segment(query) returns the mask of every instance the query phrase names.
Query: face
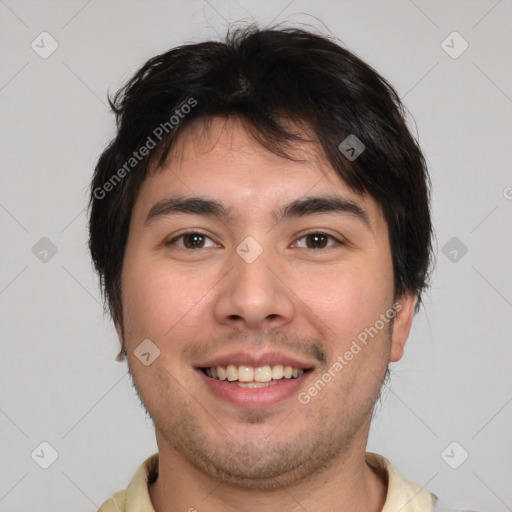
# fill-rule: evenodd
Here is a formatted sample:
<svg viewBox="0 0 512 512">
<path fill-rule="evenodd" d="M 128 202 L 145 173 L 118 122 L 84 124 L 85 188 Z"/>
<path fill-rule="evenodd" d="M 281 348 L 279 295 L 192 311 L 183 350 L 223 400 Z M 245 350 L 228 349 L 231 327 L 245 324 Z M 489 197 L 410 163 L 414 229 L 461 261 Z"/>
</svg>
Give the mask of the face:
<svg viewBox="0 0 512 512">
<path fill-rule="evenodd" d="M 206 130 L 200 121 L 184 130 L 165 168 L 155 170 L 142 185 L 133 210 L 122 275 L 122 295 L 125 343 L 130 369 L 140 397 L 154 421 L 160 452 L 192 465 L 225 482 L 256 488 L 268 488 L 299 480 L 365 448 L 372 409 L 388 365 L 401 357 L 411 320 L 415 298 L 404 295 L 396 303 L 387 225 L 375 200 L 352 191 L 322 158 L 313 144 L 296 147 L 292 161 L 269 152 L 256 142 L 239 121 L 213 119 Z"/>
</svg>

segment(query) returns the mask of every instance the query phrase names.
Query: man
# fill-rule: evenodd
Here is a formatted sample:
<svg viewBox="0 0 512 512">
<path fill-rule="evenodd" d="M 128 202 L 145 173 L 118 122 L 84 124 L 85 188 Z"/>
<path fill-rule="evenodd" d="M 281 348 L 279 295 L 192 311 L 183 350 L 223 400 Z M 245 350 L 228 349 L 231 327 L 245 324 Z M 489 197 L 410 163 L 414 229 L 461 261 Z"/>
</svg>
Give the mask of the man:
<svg viewBox="0 0 512 512">
<path fill-rule="evenodd" d="M 400 360 L 429 270 L 431 233 L 427 170 L 420 150 L 405 125 L 401 103 L 391 86 L 366 64 L 331 40 L 299 30 L 259 30 L 252 28 L 230 34 L 226 41 L 181 46 L 148 61 L 110 103 L 119 121 L 117 135 L 99 159 L 91 188 L 90 248 L 129 368 L 140 398 L 154 422 L 159 451 L 139 468 L 127 490 L 119 492 L 99 509 L 103 512 L 262 511 L 418 512 L 439 510 L 436 497 L 414 483 L 405 482 L 387 459 L 365 451 L 374 404 L 388 372 L 388 363 Z"/>
</svg>

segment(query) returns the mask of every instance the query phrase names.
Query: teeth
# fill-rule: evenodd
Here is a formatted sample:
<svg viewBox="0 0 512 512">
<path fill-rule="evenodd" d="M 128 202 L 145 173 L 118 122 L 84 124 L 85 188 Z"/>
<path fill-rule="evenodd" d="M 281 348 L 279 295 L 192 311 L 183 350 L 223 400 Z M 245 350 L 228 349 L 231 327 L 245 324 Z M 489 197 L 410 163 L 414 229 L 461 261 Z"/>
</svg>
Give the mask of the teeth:
<svg viewBox="0 0 512 512">
<path fill-rule="evenodd" d="M 238 369 L 238 381 L 241 382 L 250 382 L 254 381 L 254 369 L 251 367 L 243 366 L 239 366 Z"/>
<path fill-rule="evenodd" d="M 206 375 L 217 380 L 225 380 L 236 383 L 241 387 L 255 388 L 258 387 L 266 387 L 283 378 L 287 380 L 300 377 L 304 372 L 304 370 L 288 366 L 280 365 L 253 367 L 243 365 L 237 366 L 230 364 L 226 367 L 218 366 L 205 369 Z"/>
<path fill-rule="evenodd" d="M 227 380 L 229 381 L 233 381 L 238 380 L 238 368 L 231 364 L 227 366 L 226 371 Z"/>
<path fill-rule="evenodd" d="M 261 383 L 259 382 L 245 382 L 247 383 L 241 382 L 236 382 L 235 384 L 240 387 L 247 388 L 259 388 L 268 387 L 276 384 L 277 383 L 272 381 L 270 382 Z"/>
<path fill-rule="evenodd" d="M 272 368 L 272 379 L 278 380 L 284 377 L 284 370 L 283 365 L 274 365 Z"/>
<path fill-rule="evenodd" d="M 266 365 L 267 366 L 257 367 L 254 372 L 254 380 L 261 383 L 268 382 L 272 381 L 272 370 L 270 366 Z"/>
</svg>

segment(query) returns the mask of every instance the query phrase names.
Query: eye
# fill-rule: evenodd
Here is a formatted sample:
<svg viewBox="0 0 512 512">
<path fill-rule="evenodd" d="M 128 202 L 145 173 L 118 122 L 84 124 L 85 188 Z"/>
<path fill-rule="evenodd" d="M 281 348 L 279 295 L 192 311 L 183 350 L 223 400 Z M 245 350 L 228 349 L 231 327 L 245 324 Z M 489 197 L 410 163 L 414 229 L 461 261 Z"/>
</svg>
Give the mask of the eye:
<svg viewBox="0 0 512 512">
<path fill-rule="evenodd" d="M 316 232 L 307 234 L 296 240 L 294 245 L 295 247 L 311 249 L 324 249 L 331 246 L 343 243 L 332 236 L 325 233 L 320 232 Z"/>
<path fill-rule="evenodd" d="M 201 249 L 211 247 L 217 247 L 218 245 L 210 238 L 202 233 L 198 232 L 191 232 L 189 233 L 185 233 L 178 236 L 167 243 L 167 245 L 175 245 L 181 248 L 188 249 Z"/>
</svg>

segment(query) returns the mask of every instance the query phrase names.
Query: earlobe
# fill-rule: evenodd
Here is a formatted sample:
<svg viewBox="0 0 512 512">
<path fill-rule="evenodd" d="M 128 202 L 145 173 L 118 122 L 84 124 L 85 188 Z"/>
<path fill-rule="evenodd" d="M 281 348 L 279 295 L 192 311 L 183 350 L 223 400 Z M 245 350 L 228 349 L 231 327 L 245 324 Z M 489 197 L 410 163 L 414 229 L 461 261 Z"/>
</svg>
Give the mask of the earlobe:
<svg viewBox="0 0 512 512">
<path fill-rule="evenodd" d="M 406 293 L 396 300 L 393 306 L 396 312 L 396 315 L 394 319 L 391 350 L 390 357 L 390 362 L 397 362 L 402 358 L 406 342 L 408 338 L 418 298 L 417 294 L 413 293 Z"/>
</svg>

